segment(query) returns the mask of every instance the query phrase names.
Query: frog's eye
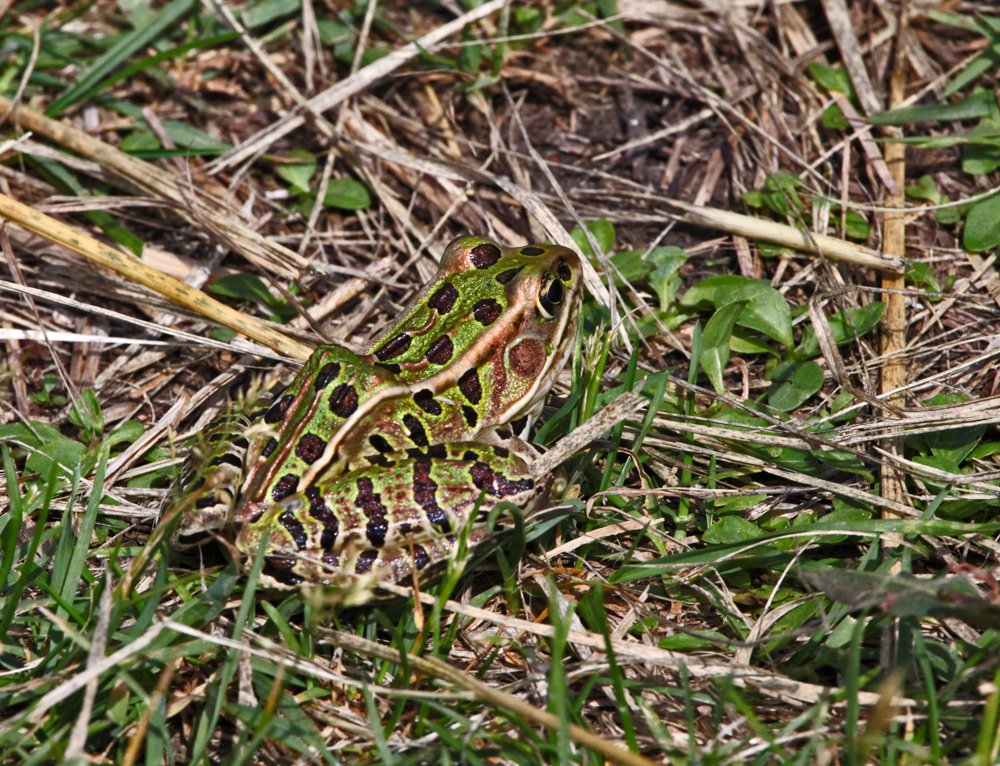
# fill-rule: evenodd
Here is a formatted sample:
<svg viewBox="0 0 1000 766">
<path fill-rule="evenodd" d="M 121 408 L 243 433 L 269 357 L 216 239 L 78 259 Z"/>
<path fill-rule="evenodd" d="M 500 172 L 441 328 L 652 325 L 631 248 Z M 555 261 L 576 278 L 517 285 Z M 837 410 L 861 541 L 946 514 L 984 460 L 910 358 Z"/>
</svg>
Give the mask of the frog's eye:
<svg viewBox="0 0 1000 766">
<path fill-rule="evenodd" d="M 541 288 L 538 293 L 537 304 L 538 308 L 544 319 L 551 319 L 556 315 L 558 306 L 562 303 L 565 293 L 562 281 L 555 279 L 547 271 L 542 280 Z"/>
</svg>

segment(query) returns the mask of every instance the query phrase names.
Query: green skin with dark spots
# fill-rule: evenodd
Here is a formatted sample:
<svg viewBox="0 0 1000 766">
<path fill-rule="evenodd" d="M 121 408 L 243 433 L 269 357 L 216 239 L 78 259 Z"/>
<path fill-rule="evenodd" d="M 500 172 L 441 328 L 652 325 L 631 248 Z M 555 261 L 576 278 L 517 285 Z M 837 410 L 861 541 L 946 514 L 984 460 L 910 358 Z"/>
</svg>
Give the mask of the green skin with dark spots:
<svg viewBox="0 0 1000 766">
<path fill-rule="evenodd" d="M 255 425 L 246 463 L 249 469 L 233 511 L 207 508 L 182 519 L 182 530 L 224 527 L 242 552 L 254 553 L 263 534 L 270 535 L 266 582 L 280 588 L 303 582 L 342 584 L 362 574 L 399 580 L 415 569 L 426 571 L 453 556 L 456 537 L 468 523 L 470 544 L 486 536 L 482 519 L 501 500 L 524 507 L 538 495 L 525 459 L 531 455 L 530 447 L 496 429 L 512 420 L 537 411 L 574 345 L 581 295 L 579 256 L 557 245 L 502 248 L 486 238 L 458 239 L 448 247 L 439 270 L 396 321 L 360 355 L 333 345 L 319 346 L 287 390 Z M 478 518 L 469 520 L 481 497 Z"/>
</svg>

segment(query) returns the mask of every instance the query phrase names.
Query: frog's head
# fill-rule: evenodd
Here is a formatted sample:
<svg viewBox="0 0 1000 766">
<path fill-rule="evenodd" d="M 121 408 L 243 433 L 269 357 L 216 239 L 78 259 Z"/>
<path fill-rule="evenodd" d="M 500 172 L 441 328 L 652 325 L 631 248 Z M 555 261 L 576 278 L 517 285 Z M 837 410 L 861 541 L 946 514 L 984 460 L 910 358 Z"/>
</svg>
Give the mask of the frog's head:
<svg viewBox="0 0 1000 766">
<path fill-rule="evenodd" d="M 562 246 L 533 244 L 509 249 L 483 237 L 468 237 L 451 242 L 442 261 L 442 270 L 460 298 L 453 309 L 456 317 L 446 329 L 455 351 L 443 370 L 454 379 L 465 405 L 475 407 L 482 425 L 497 425 L 536 412 L 574 349 L 582 296 L 581 260 L 575 251 Z"/>
</svg>

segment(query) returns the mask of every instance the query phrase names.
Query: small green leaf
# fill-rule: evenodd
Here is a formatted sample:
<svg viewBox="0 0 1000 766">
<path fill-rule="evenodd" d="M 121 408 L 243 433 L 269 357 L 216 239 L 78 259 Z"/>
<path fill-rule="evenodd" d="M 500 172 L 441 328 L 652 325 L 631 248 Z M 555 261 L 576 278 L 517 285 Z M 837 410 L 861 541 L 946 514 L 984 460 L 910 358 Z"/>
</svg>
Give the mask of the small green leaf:
<svg viewBox="0 0 1000 766">
<path fill-rule="evenodd" d="M 104 210 L 92 210 L 87 213 L 88 218 L 102 229 L 108 237 L 128 250 L 138 257 L 141 257 L 144 249 L 144 242 Z"/>
<path fill-rule="evenodd" d="M 933 269 L 928 263 L 920 262 L 911 262 L 910 266 L 905 273 L 905 277 L 909 281 L 922 286 L 932 292 L 941 292 L 941 287 L 935 276 Z"/>
<path fill-rule="evenodd" d="M 105 443 L 109 448 L 120 443 L 130 443 L 134 442 L 142 436 L 145 430 L 142 424 L 135 420 L 130 419 L 122 423 L 110 433 L 106 436 Z"/>
<path fill-rule="evenodd" d="M 476 75 L 479 71 L 482 58 L 482 48 L 478 45 L 465 45 L 460 50 L 457 64 L 459 70 L 466 73 Z M 462 38 L 463 42 L 471 42 L 475 39 L 467 29 L 463 33 Z"/>
<path fill-rule="evenodd" d="M 325 46 L 330 46 L 350 40 L 352 35 L 350 28 L 343 24 L 328 18 L 317 19 L 316 25 L 321 41 Z"/>
<path fill-rule="evenodd" d="M 828 320 L 831 334 L 836 346 L 852 341 L 868 332 L 880 321 L 885 309 L 885 303 L 879 301 L 871 303 L 858 309 L 848 309 L 838 312 Z M 799 359 L 809 359 L 819 354 L 819 345 L 811 324 L 804 332 L 800 346 L 796 349 L 795 356 Z"/>
<path fill-rule="evenodd" d="M 288 157 L 300 160 L 299 162 L 278 165 L 275 170 L 276 174 L 290 185 L 292 193 L 303 194 L 309 191 L 309 184 L 317 169 L 317 162 L 315 156 L 304 150 L 294 149 L 288 152 Z"/>
<path fill-rule="evenodd" d="M 995 94 L 990 90 L 978 88 L 973 95 L 965 99 L 952 103 L 922 105 L 901 108 L 870 116 L 868 121 L 875 125 L 903 125 L 931 121 L 965 120 L 997 114 L 998 110 Z"/>
<path fill-rule="evenodd" d="M 231 144 L 216 139 L 204 131 L 187 123 L 171 120 L 164 120 L 162 124 L 167 134 L 176 145 L 180 148 L 188 149 L 194 152 L 219 153 L 225 152 L 232 148 Z"/>
<path fill-rule="evenodd" d="M 236 331 L 229 328 L 216 328 L 209 333 L 209 337 L 219 342 L 228 343 L 232 341 L 237 335 Z"/>
<path fill-rule="evenodd" d="M 246 8 L 242 14 L 243 22 L 248 29 L 253 29 L 280 18 L 298 13 L 301 8 L 301 0 L 264 0 Z"/>
<path fill-rule="evenodd" d="M 586 226 L 594 237 L 603 253 L 608 253 L 613 250 L 616 238 L 614 227 L 605 217 L 594 221 L 586 222 Z M 571 236 L 580 251 L 587 256 L 593 256 L 594 252 L 587 237 L 581 228 L 577 226 L 571 231 Z"/>
<path fill-rule="evenodd" d="M 846 130 L 850 128 L 850 122 L 844 115 L 842 110 L 838 105 L 834 104 L 824 110 L 821 118 L 821 122 L 824 128 L 832 130 Z"/>
<path fill-rule="evenodd" d="M 326 206 L 347 210 L 356 210 L 368 208 L 371 204 L 371 198 L 367 189 L 364 185 L 352 178 L 337 178 L 330 181 L 324 200 Z"/>
<path fill-rule="evenodd" d="M 42 382 L 42 389 L 39 393 L 28 396 L 31 400 L 40 406 L 47 407 L 64 405 L 67 401 L 65 396 L 59 395 L 52 396 L 52 392 L 61 385 L 61 378 L 55 374 L 44 374 Z"/>
<path fill-rule="evenodd" d="M 676 291 L 680 284 L 680 269 L 687 261 L 687 254 L 679 247 L 670 246 L 655 248 L 649 255 L 648 260 L 654 263 L 656 267 L 652 274 L 648 276 L 647 281 L 656 292 L 660 302 L 660 308 L 664 311 L 668 310 L 674 303 Z"/>
<path fill-rule="evenodd" d="M 740 275 L 720 275 L 702 280 L 689 288 L 680 299 L 679 304 L 682 308 L 688 309 L 699 310 L 713 306 L 717 308 L 729 302 L 726 297 L 732 295 L 747 284 L 756 281 Z"/>
<path fill-rule="evenodd" d="M 643 258 L 646 251 L 640 248 L 617 253 L 609 259 L 613 267 L 612 272 L 615 278 L 615 285 L 619 287 L 623 286 L 627 283 L 634 283 L 638 282 L 648 275 L 656 266 L 650 258 Z"/>
<path fill-rule="evenodd" d="M 162 148 L 160 140 L 152 130 L 137 130 L 125 136 L 120 142 L 119 147 L 122 151 L 129 153 L 140 152 L 155 151 Z"/>
<path fill-rule="evenodd" d="M 711 302 L 718 310 L 723 305 L 735 301 L 746 301 L 748 305 L 746 311 L 739 315 L 738 324 L 762 332 L 789 348 L 793 343 L 790 308 L 784 296 L 765 282 L 737 275 L 722 275 L 706 279 L 688 289 L 679 301 L 682 308 L 702 308 L 706 302 Z"/>
<path fill-rule="evenodd" d="M 1000 64 L 1000 42 L 994 42 L 992 46 L 986 49 L 975 59 L 948 85 L 943 94 L 946 97 L 959 93 L 967 86 L 988 72 L 995 72 Z"/>
<path fill-rule="evenodd" d="M 845 220 L 846 229 L 845 233 L 847 237 L 859 240 L 867 240 L 870 233 L 870 226 L 867 220 L 859 213 L 855 211 L 846 211 Z"/>
<path fill-rule="evenodd" d="M 996 454 L 1000 453 L 1000 442 L 986 442 L 978 445 L 969 453 L 968 458 L 971 459 L 985 459 L 991 457 Z"/>
<path fill-rule="evenodd" d="M 685 652 L 696 651 L 711 651 L 716 650 L 721 646 L 727 645 L 730 640 L 717 631 L 693 631 L 689 633 L 679 633 L 660 639 L 658 646 L 663 649 Z"/>
<path fill-rule="evenodd" d="M 856 455 L 849 453 L 830 450 L 825 450 L 821 451 L 814 451 L 815 456 L 828 466 L 832 467 L 840 471 L 851 473 L 863 477 L 866 482 L 870 483 L 874 483 L 875 479 L 869 470 Z"/>
<path fill-rule="evenodd" d="M 703 541 L 712 544 L 723 544 L 743 542 L 755 539 L 762 534 L 760 528 L 751 522 L 746 520 L 739 516 L 732 515 L 721 518 L 707 529 L 702 536 Z"/>
<path fill-rule="evenodd" d="M 15 440 L 30 448 L 25 464 L 25 472 L 30 473 L 39 473 L 43 476 L 47 476 L 54 460 L 71 471 L 80 462 L 86 447 L 79 442 L 66 437 L 50 424 L 31 420 L 31 429 L 20 423 L 0 427 L 0 441 Z"/>
<path fill-rule="evenodd" d="M 786 217 L 803 208 L 803 204 L 797 190 L 803 183 L 802 179 L 792 174 L 783 172 L 778 172 L 766 177 L 764 188 L 764 201 L 772 210 Z"/>
<path fill-rule="evenodd" d="M 794 344 L 790 312 L 787 301 L 781 293 L 766 283 L 755 281 L 751 281 L 733 294 L 731 300 L 736 301 L 747 301 L 747 306 L 737 320 L 739 325 L 762 332 L 774 340 L 790 348 Z"/>
<path fill-rule="evenodd" d="M 763 494 L 757 495 L 747 495 L 727 497 L 721 497 L 715 501 L 715 508 L 717 513 L 721 514 L 745 511 L 766 500 L 768 496 Z"/>
<path fill-rule="evenodd" d="M 544 20 L 542 12 L 537 8 L 525 5 L 519 5 L 514 11 L 514 19 L 516 24 L 527 33 L 534 33 L 540 27 Z"/>
<path fill-rule="evenodd" d="M 784 412 L 790 412 L 798 407 L 822 388 L 824 377 L 822 369 L 815 363 L 811 361 L 796 362 L 786 361 L 777 365 L 773 381 L 768 394 L 768 404 L 775 409 Z"/>
<path fill-rule="evenodd" d="M 906 194 L 916 199 L 921 199 L 926 200 L 935 205 L 940 204 L 946 200 L 939 191 L 933 178 L 929 175 L 925 175 L 920 178 L 916 184 L 912 184 L 906 187 Z"/>
<path fill-rule="evenodd" d="M 1000 243 L 1000 195 L 994 195 L 977 203 L 969 210 L 963 235 L 963 243 L 965 248 L 973 252 L 980 252 L 994 248 Z"/>
<path fill-rule="evenodd" d="M 104 426 L 103 414 L 99 403 L 93 390 L 88 388 L 83 391 L 73 404 L 67 416 L 69 421 L 79 428 L 85 441 L 89 441 L 103 434 Z"/>
<path fill-rule="evenodd" d="M 923 434 L 924 443 L 934 456 L 947 461 L 955 467 L 953 471 L 957 471 L 958 467 L 977 447 L 987 431 L 987 425 L 975 425 L 930 432 Z M 954 393 L 941 393 L 932 398 L 928 404 L 932 406 L 944 406 L 961 404 L 972 400 L 968 396 Z"/>
<path fill-rule="evenodd" d="M 260 278 L 253 274 L 240 272 L 235 274 L 229 275 L 221 278 L 211 285 L 209 289 L 212 293 L 240 300 L 259 301 L 269 306 L 276 300 Z"/>
<path fill-rule="evenodd" d="M 388 45 L 382 44 L 377 44 L 366 49 L 362 55 L 362 66 L 368 66 L 390 54 L 392 50 Z"/>
<path fill-rule="evenodd" d="M 769 354 L 780 359 L 780 355 L 777 350 L 758 337 L 734 328 L 730 341 L 730 350 L 738 354 Z"/>
<path fill-rule="evenodd" d="M 853 95 L 853 89 L 849 75 L 843 67 L 832 67 L 822 63 L 813 61 L 807 65 L 808 72 L 816 82 L 828 91 Z"/>
<path fill-rule="evenodd" d="M 749 301 L 743 300 L 730 303 L 717 310 L 706 324 L 702 339 L 703 346 L 700 358 L 700 363 L 715 389 L 720 395 L 724 395 L 723 373 L 730 354 L 730 339 L 735 322 Z"/>
<path fill-rule="evenodd" d="M 963 171 L 972 175 L 986 175 L 1000 168 L 1000 146 L 977 144 L 970 144 L 963 147 L 962 154 L 962 167 Z"/>
</svg>

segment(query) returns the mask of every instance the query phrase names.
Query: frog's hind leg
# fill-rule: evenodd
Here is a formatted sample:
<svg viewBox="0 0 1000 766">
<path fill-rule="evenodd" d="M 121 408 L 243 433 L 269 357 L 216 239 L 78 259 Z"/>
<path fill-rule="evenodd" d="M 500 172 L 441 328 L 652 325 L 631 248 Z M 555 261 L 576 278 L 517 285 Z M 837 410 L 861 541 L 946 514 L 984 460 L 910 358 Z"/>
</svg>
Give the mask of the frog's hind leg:
<svg viewBox="0 0 1000 766">
<path fill-rule="evenodd" d="M 179 512 L 181 517 L 171 536 L 171 547 L 176 550 L 186 550 L 203 544 L 229 528 L 237 495 L 246 475 L 247 455 L 251 445 L 251 428 L 261 418 L 274 396 L 253 386 L 250 392 L 228 406 L 199 433 L 198 440 L 186 459 L 161 508 L 162 514 L 183 505 Z"/>
<path fill-rule="evenodd" d="M 460 442 L 431 446 L 426 452 L 416 451 L 380 455 L 376 464 L 346 472 L 332 481 L 318 483 L 272 506 L 237 531 L 236 548 L 250 556 L 257 550 L 264 535 L 268 537 L 264 582 L 278 588 L 304 583 L 344 586 L 361 580 L 405 581 L 415 570 L 420 581 L 425 579 L 425 572 L 442 571 L 433 565 L 454 559 L 464 535 L 468 549 L 476 547 L 507 521 L 501 513 L 493 530 L 488 522 L 494 509 L 502 502 L 524 508 L 536 498 L 540 487 L 532 480 L 526 463 L 509 449 L 477 442 Z"/>
</svg>

